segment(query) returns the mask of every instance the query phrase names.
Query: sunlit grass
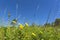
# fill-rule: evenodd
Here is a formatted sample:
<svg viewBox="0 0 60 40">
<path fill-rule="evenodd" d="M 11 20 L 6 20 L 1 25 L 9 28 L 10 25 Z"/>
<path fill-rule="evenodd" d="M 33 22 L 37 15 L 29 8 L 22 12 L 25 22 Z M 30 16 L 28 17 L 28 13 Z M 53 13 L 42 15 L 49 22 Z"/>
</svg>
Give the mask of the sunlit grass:
<svg viewBox="0 0 60 40">
<path fill-rule="evenodd" d="M 0 40 L 6 40 L 4 39 L 9 40 L 60 40 L 60 28 L 56 27 L 57 28 L 51 27 L 27 27 L 25 26 L 21 31 L 19 27 L 1 27 L 0 30 Z"/>
</svg>

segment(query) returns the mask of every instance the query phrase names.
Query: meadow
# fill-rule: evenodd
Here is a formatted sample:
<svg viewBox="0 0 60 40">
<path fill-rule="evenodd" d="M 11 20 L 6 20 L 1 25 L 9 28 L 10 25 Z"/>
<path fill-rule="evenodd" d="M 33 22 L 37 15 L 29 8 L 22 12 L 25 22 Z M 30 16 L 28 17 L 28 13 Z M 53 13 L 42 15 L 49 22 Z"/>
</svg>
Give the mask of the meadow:
<svg viewBox="0 0 60 40">
<path fill-rule="evenodd" d="M 23 25 L 18 26 L 20 27 L 9 27 L 11 26 L 5 27 L 0 27 L 0 40 L 60 40 L 60 28 L 58 27 L 43 27 L 33 26 L 35 27 L 31 26 L 24 26 L 23 28 Z"/>
</svg>

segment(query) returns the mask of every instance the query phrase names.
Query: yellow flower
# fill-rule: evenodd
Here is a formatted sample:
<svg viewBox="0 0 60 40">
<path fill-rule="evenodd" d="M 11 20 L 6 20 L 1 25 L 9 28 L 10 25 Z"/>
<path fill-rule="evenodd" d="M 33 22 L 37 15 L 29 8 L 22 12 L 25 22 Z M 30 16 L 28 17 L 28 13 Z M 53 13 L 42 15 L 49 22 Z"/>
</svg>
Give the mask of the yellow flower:
<svg viewBox="0 0 60 40">
<path fill-rule="evenodd" d="M 22 30 L 24 26 L 21 24 L 19 26 L 21 30 Z"/>
<path fill-rule="evenodd" d="M 31 34 L 34 36 L 36 36 L 36 34 L 34 33 Z"/>
<path fill-rule="evenodd" d="M 24 25 L 28 27 L 29 26 L 28 23 L 24 23 L 26 24 Z"/>
</svg>

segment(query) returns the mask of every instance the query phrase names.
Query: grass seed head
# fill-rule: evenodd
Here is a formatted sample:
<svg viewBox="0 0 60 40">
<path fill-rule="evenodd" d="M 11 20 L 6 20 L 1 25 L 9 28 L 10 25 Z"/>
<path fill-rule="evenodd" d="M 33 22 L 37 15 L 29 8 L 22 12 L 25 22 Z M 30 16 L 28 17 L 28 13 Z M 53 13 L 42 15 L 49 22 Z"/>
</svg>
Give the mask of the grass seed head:
<svg viewBox="0 0 60 40">
<path fill-rule="evenodd" d="M 36 36 L 36 34 L 34 33 L 31 34 L 34 36 Z"/>
<path fill-rule="evenodd" d="M 17 22 L 13 21 L 14 24 L 17 24 L 15 23 Z"/>
<path fill-rule="evenodd" d="M 42 33 L 44 32 L 40 31 L 41 34 L 44 34 Z"/>
<path fill-rule="evenodd" d="M 30 25 L 28 23 L 24 23 L 26 24 L 24 25 L 28 27 Z"/>
</svg>

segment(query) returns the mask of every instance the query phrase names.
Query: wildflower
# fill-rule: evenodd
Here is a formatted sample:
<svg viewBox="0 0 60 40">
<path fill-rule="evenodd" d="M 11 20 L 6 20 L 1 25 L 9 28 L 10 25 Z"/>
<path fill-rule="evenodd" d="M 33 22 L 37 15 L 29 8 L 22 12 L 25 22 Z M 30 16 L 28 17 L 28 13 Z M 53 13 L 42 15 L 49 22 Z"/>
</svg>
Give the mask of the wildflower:
<svg viewBox="0 0 60 40">
<path fill-rule="evenodd" d="M 21 24 L 19 26 L 21 30 L 22 30 L 24 26 Z"/>
<path fill-rule="evenodd" d="M 36 36 L 36 34 L 34 33 L 31 34 L 34 36 Z"/>
<path fill-rule="evenodd" d="M 28 27 L 29 26 L 28 23 L 24 23 L 26 24 L 24 25 Z"/>
</svg>

